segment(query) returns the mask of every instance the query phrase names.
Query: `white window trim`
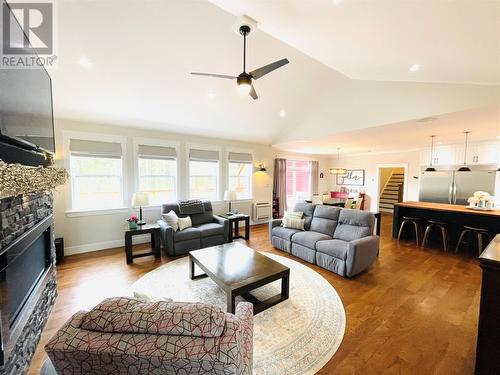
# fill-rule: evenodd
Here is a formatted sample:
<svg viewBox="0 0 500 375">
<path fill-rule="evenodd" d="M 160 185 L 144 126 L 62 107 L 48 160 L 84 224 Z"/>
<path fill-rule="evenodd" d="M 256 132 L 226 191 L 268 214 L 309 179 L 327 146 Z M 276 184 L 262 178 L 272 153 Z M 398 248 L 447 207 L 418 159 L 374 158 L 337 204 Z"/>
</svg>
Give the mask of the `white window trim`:
<svg viewBox="0 0 500 375">
<path fill-rule="evenodd" d="M 182 195 L 181 188 L 181 180 L 180 175 L 181 171 L 180 166 L 181 165 L 180 160 L 181 156 L 180 149 L 180 142 L 171 141 L 159 139 L 145 138 L 133 138 L 133 164 L 134 186 L 134 191 L 130 193 L 138 192 L 139 186 L 139 176 L 138 157 L 138 153 L 139 145 L 157 146 L 164 147 L 170 147 L 175 148 L 177 156 L 176 157 L 176 199 L 179 200 Z M 161 205 L 150 205 L 151 208 L 157 207 L 161 207 Z"/>
<path fill-rule="evenodd" d="M 127 154 L 127 137 L 108 134 L 70 131 L 62 131 L 63 145 L 63 156 L 64 166 L 71 175 L 70 160 L 70 140 L 75 139 L 95 141 L 121 143 L 122 152 L 122 191 L 123 207 L 101 209 L 83 210 L 73 210 L 72 195 L 72 183 L 70 178 L 65 190 L 65 201 L 66 205 L 69 209 L 65 211 L 67 217 L 90 216 L 94 214 L 118 213 L 123 212 L 120 210 L 128 210 L 128 206 L 126 202 L 129 196 L 128 185 L 127 165 L 128 161 Z"/>
<path fill-rule="evenodd" d="M 191 149 L 196 149 L 210 151 L 219 151 L 219 169 L 217 185 L 218 189 L 217 194 L 217 199 L 212 202 L 216 202 L 223 201 L 223 194 L 225 190 L 225 185 L 224 187 L 222 182 L 226 180 L 222 174 L 224 170 L 223 168 L 224 158 L 223 151 L 222 147 L 214 145 L 209 144 L 189 143 L 185 143 L 185 165 L 186 177 L 185 175 L 186 183 L 186 199 L 190 199 L 190 171 L 189 164 L 190 162 L 189 153 Z"/>
<path fill-rule="evenodd" d="M 252 149 L 238 148 L 230 147 L 226 147 L 224 151 L 224 160 L 226 164 L 225 186 L 224 191 L 229 188 L 229 163 L 230 165 L 229 156 L 229 152 L 240 153 L 247 153 L 252 155 L 252 159 L 251 166 L 252 164 L 251 176 L 250 180 L 251 186 L 250 185 L 251 197 L 242 199 L 237 199 L 237 201 L 253 200 L 254 194 L 254 168 L 256 167 L 255 162 L 255 151 Z"/>
</svg>

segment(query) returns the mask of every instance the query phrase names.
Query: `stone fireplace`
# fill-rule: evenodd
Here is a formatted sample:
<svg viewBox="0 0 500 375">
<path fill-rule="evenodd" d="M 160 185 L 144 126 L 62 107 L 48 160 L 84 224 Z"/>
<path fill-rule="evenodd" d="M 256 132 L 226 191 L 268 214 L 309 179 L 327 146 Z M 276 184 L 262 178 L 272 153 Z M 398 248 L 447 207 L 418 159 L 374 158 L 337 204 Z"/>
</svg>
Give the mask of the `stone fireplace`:
<svg viewBox="0 0 500 375">
<path fill-rule="evenodd" d="M 0 199 L 0 323 L 0 375 L 22 374 L 27 371 L 57 294 L 53 221 L 53 198 L 50 190 Z"/>
</svg>

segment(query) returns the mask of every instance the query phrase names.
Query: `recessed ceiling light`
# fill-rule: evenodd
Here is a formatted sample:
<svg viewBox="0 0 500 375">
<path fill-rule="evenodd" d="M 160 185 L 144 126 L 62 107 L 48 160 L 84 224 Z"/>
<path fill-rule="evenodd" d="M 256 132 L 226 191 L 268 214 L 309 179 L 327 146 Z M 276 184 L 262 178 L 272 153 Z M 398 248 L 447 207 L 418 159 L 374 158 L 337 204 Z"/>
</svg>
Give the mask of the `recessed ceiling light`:
<svg viewBox="0 0 500 375">
<path fill-rule="evenodd" d="M 344 1 L 342 0 L 332 0 L 333 4 L 336 6 L 342 5 L 340 4 Z"/>
<path fill-rule="evenodd" d="M 93 65 L 89 58 L 85 56 L 81 56 L 79 62 L 79 63 L 83 68 L 87 69 L 91 69 L 93 66 Z"/>
<path fill-rule="evenodd" d="M 279 116 L 283 118 L 284 117 L 286 116 L 286 111 L 282 109 L 282 110 L 279 111 Z"/>
<path fill-rule="evenodd" d="M 412 72 L 416 72 L 420 70 L 420 65 L 418 64 L 414 64 L 410 66 L 409 71 Z"/>
<path fill-rule="evenodd" d="M 438 141 L 437 144 L 437 145 L 441 145 L 444 143 L 442 141 Z"/>
</svg>

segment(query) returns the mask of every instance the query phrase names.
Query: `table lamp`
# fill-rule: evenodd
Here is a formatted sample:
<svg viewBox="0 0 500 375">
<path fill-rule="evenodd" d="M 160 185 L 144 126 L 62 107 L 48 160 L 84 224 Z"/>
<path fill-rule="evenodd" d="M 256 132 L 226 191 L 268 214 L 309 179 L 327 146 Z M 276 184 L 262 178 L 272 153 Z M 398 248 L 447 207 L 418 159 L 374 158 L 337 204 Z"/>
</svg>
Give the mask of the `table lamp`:
<svg viewBox="0 0 500 375">
<path fill-rule="evenodd" d="M 232 208 L 232 201 L 237 199 L 237 195 L 236 191 L 230 190 L 226 190 L 224 193 L 224 199 L 225 201 L 229 201 L 229 212 L 226 214 L 230 215 L 233 215 Z"/>
<path fill-rule="evenodd" d="M 135 207 L 140 207 L 139 221 L 136 223 L 139 225 L 143 225 L 147 223 L 143 220 L 142 210 L 142 206 L 148 206 L 149 204 L 149 194 L 146 192 L 137 192 L 133 194 L 132 202 L 132 206 Z"/>
</svg>

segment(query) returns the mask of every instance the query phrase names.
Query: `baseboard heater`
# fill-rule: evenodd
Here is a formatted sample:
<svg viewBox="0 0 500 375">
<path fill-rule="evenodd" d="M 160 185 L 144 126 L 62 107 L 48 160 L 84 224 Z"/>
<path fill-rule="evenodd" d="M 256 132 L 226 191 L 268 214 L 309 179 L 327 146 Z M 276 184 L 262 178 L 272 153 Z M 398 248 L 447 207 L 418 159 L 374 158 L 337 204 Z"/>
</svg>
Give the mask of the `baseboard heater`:
<svg viewBox="0 0 500 375">
<path fill-rule="evenodd" d="M 272 214 L 271 205 L 269 202 L 261 202 L 259 203 L 254 203 L 253 206 L 253 221 L 256 222 L 270 219 Z"/>
</svg>

